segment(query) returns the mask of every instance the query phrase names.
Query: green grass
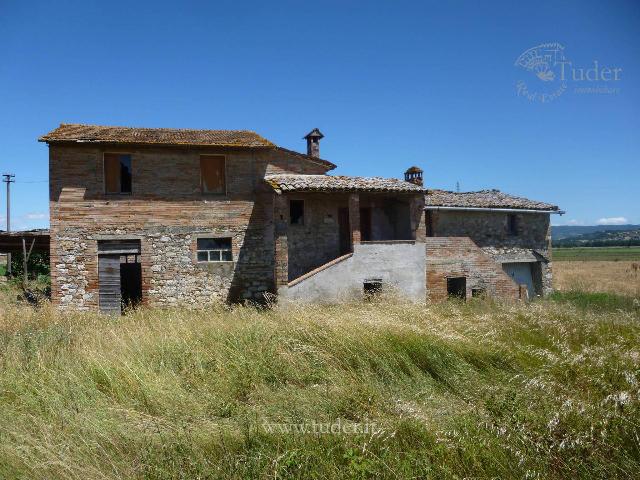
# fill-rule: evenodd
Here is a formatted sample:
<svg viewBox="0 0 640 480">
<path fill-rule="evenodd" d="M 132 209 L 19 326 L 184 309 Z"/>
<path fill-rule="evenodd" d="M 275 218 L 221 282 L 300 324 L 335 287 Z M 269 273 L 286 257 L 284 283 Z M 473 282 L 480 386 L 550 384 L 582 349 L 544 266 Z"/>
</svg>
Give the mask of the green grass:
<svg viewBox="0 0 640 480">
<path fill-rule="evenodd" d="M 57 313 L 46 306 L 37 311 L 4 303 L 0 317 L 0 478 L 50 479 L 205 478 L 633 478 L 640 469 L 640 316 L 636 309 L 593 309 L 577 300 L 565 299 L 514 305 L 477 301 L 425 307 L 389 302 L 329 307 L 311 307 L 274 310 L 216 307 L 201 311 L 175 310 L 141 310 L 118 319 L 83 313 Z M 374 433 L 287 433 L 288 424 L 376 424 Z"/>
<path fill-rule="evenodd" d="M 1 276 L 5 275 L 6 271 L 6 267 L 4 265 L 0 265 L 0 276 Z"/>
<path fill-rule="evenodd" d="M 577 247 L 575 248 L 553 248 L 553 261 L 635 261 L 640 260 L 640 247 Z"/>
<path fill-rule="evenodd" d="M 610 293 L 600 292 L 564 291 L 556 291 L 550 297 L 551 300 L 564 303 L 569 303 L 583 309 L 597 311 L 609 311 L 624 310 L 632 312 L 640 310 L 640 304 L 630 296 L 618 295 Z"/>
</svg>

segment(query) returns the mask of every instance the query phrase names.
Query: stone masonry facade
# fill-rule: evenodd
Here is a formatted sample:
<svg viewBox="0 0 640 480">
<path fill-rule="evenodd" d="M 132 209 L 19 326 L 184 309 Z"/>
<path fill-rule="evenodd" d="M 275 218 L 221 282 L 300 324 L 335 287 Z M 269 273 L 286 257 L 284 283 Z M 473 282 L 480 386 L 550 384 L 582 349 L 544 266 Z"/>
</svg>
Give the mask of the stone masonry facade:
<svg viewBox="0 0 640 480">
<path fill-rule="evenodd" d="M 533 264 L 532 272 L 534 282 L 540 285 L 540 294 L 547 295 L 552 292 L 551 230 L 549 212 L 529 213 L 516 213 L 481 211 L 429 211 L 427 221 L 434 237 L 467 237 L 496 264 L 526 262 Z M 516 219 L 516 233 L 511 233 L 507 230 L 508 215 L 514 215 Z M 480 276 L 480 270 L 475 276 Z"/>
<path fill-rule="evenodd" d="M 98 241 L 109 239 L 128 239 L 141 241 L 142 302 L 149 305 L 200 305 L 216 300 L 262 299 L 264 292 L 274 291 L 273 194 L 265 189 L 262 179 L 266 173 L 297 173 L 320 174 L 327 170 L 326 166 L 281 150 L 263 149 L 124 147 L 50 145 L 50 182 L 52 300 L 56 305 L 78 309 L 96 309 L 98 305 Z M 132 159 L 133 194 L 129 195 L 105 195 L 103 184 L 103 154 L 106 150 L 130 154 Z M 223 154 L 226 158 L 227 195 L 213 196 L 200 194 L 199 159 L 201 154 Z M 199 264 L 196 260 L 196 245 L 198 236 L 232 237 L 233 262 Z"/>
</svg>

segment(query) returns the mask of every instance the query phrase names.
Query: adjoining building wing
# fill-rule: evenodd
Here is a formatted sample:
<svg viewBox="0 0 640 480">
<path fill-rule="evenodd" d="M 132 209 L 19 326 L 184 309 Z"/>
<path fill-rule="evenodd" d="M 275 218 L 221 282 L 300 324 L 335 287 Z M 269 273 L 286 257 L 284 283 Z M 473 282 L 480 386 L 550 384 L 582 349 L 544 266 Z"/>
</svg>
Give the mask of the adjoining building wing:
<svg viewBox="0 0 640 480">
<path fill-rule="evenodd" d="M 426 191 L 425 202 L 426 209 L 437 207 L 445 209 L 449 208 L 456 209 L 502 209 L 535 210 L 561 213 L 558 206 L 552 204 L 546 203 L 504 193 L 496 189 L 476 191 L 474 192 L 455 192 L 443 190 L 431 189 Z"/>
</svg>

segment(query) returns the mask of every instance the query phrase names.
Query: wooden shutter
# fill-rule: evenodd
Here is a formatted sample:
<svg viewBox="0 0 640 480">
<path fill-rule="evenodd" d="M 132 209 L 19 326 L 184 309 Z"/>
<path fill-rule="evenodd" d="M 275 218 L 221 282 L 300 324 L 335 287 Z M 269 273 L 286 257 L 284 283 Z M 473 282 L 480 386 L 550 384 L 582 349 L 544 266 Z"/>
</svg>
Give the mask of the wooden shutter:
<svg viewBox="0 0 640 480">
<path fill-rule="evenodd" d="M 121 172 L 120 159 L 118 154 L 114 154 L 104 153 L 104 167 L 105 189 L 106 193 L 120 193 L 121 188 L 120 185 L 120 178 Z"/>
<path fill-rule="evenodd" d="M 225 175 L 225 157 L 221 155 L 203 155 L 200 157 L 201 175 L 201 186 L 203 194 L 204 193 L 226 194 Z"/>
</svg>

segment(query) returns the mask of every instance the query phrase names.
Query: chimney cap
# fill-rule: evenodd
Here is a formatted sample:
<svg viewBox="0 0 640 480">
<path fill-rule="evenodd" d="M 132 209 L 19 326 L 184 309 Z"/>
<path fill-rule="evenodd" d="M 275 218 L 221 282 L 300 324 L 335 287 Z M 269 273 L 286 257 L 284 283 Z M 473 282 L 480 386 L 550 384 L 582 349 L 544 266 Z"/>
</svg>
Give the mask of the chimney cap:
<svg viewBox="0 0 640 480">
<path fill-rule="evenodd" d="M 315 128 L 302 138 L 305 138 L 303 139 L 315 138 L 322 139 L 324 136 L 320 131 L 318 128 Z"/>
</svg>

